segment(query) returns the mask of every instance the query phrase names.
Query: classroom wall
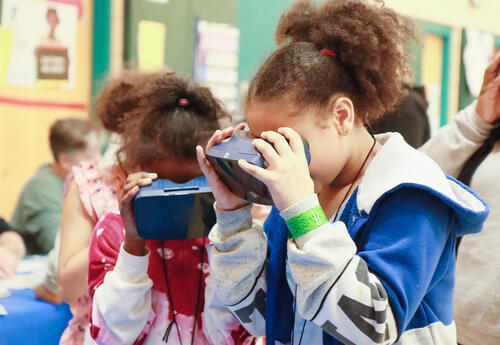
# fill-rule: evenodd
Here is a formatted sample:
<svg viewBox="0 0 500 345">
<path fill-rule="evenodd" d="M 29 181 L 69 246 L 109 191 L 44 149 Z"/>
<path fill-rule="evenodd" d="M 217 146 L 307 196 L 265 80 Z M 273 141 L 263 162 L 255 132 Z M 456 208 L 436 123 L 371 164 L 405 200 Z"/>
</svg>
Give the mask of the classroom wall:
<svg viewBox="0 0 500 345">
<path fill-rule="evenodd" d="M 412 17 L 454 27 L 472 27 L 492 32 L 497 35 L 500 35 L 500 21 L 499 17 L 500 9 L 500 1 L 496 0 L 481 0 L 479 8 L 473 7 L 470 0 L 421 0 L 417 1 L 399 0 L 385 0 L 386 5 L 402 13 Z"/>
<path fill-rule="evenodd" d="M 462 45 L 462 32 L 463 28 L 474 28 L 488 31 L 500 37 L 500 0 L 480 0 L 480 7 L 474 7 L 471 0 L 421 0 L 417 1 L 399 0 L 385 0 L 386 5 L 408 16 L 426 21 L 448 26 L 452 29 L 449 74 L 450 78 L 448 92 L 448 119 L 450 119 L 456 114 L 458 110 L 469 104 L 471 98 L 466 96 L 464 91 L 460 92 L 461 65 Z"/>
<path fill-rule="evenodd" d="M 193 65 L 195 37 L 195 24 L 197 19 L 236 25 L 237 19 L 237 1 L 231 0 L 170 0 L 167 4 L 150 2 L 142 0 L 131 0 L 125 2 L 125 32 L 124 53 L 125 65 L 130 68 L 136 68 L 138 64 L 138 27 L 141 20 L 151 21 L 165 24 L 166 28 L 165 41 L 158 44 L 164 44 L 164 65 L 184 75 L 193 76 Z"/>
<path fill-rule="evenodd" d="M 14 87 L 6 85 L 0 85 L 0 195 L 0 216 L 10 219 L 14 207 L 22 187 L 35 172 L 42 163 L 52 160 L 48 142 L 48 130 L 51 124 L 57 119 L 70 116 L 83 117 L 89 117 L 89 107 L 92 64 L 92 22 L 93 0 L 82 0 L 82 15 L 77 26 L 77 39 L 76 52 L 77 60 L 75 86 L 73 90 L 63 90 L 54 88 L 34 87 Z"/>
<path fill-rule="evenodd" d="M 238 25 L 240 29 L 240 46 L 239 81 L 245 81 L 250 80 L 255 73 L 258 67 L 264 62 L 267 57 L 276 47 L 274 40 L 274 31 L 278 21 L 281 12 L 295 1 L 291 0 L 275 0 L 271 1 L 261 0 L 251 0 L 253 1 L 240 0 L 238 6 Z"/>
</svg>

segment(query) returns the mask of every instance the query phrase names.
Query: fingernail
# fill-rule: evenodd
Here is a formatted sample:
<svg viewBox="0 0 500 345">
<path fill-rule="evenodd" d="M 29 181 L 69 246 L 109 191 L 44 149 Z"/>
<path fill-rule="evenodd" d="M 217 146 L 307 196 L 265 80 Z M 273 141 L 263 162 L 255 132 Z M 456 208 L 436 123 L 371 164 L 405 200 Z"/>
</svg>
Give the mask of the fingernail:
<svg viewBox="0 0 500 345">
<path fill-rule="evenodd" d="M 153 178 L 155 178 L 159 175 L 156 173 L 151 173 L 149 175 Z"/>
</svg>

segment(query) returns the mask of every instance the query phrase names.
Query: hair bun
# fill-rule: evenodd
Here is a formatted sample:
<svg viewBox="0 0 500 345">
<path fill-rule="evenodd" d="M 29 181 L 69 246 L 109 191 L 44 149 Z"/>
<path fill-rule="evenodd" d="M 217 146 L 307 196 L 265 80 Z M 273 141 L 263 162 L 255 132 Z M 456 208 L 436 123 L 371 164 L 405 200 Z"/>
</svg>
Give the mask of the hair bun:
<svg viewBox="0 0 500 345">
<path fill-rule="evenodd" d="M 102 90 L 96 103 L 95 112 L 104 127 L 108 130 L 113 132 L 122 133 L 124 129 L 123 124 L 126 119 L 127 113 L 140 106 L 141 101 L 140 90 L 144 88 L 146 84 L 151 82 L 158 74 L 156 73 L 145 73 L 134 71 L 125 71 L 118 77 L 108 82 Z"/>
<path fill-rule="evenodd" d="M 208 88 L 200 86 L 193 82 L 181 77 L 174 73 L 168 73 L 160 78 L 152 85 L 150 90 L 143 93 L 145 96 L 145 102 L 157 111 L 162 112 L 172 110 L 176 108 L 187 108 L 194 113 L 200 116 L 212 119 L 227 115 L 221 106 L 218 100 L 214 98 L 211 92 Z"/>
<path fill-rule="evenodd" d="M 275 35 L 275 39 L 278 45 L 285 43 L 289 39 L 296 42 L 311 42 L 311 33 L 318 25 L 318 16 L 316 7 L 312 4 L 311 0 L 299 0 L 288 9 L 280 18 Z"/>
</svg>

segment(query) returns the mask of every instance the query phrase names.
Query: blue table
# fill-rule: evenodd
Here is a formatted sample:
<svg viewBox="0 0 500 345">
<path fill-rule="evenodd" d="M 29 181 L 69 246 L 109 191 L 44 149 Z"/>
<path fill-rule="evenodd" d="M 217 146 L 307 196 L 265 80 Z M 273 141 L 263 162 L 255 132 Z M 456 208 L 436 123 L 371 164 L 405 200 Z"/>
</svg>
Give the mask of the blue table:
<svg viewBox="0 0 500 345">
<path fill-rule="evenodd" d="M 62 334 L 72 316 L 69 308 L 67 304 L 62 304 L 57 306 L 44 301 L 36 300 L 33 289 L 25 289 L 21 290 L 14 290 L 12 296 L 0 299 L 0 303 L 4 306 L 8 313 L 6 316 L 0 316 L 0 345 L 57 345 Z"/>
</svg>

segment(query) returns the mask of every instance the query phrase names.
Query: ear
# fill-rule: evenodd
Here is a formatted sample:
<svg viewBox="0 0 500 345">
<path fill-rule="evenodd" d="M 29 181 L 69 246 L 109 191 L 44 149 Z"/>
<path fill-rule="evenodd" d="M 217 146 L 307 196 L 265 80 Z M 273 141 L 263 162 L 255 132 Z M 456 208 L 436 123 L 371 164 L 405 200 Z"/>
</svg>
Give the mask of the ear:
<svg viewBox="0 0 500 345">
<path fill-rule="evenodd" d="M 346 97 L 338 97 L 333 99 L 330 107 L 331 111 L 331 116 L 333 117 L 333 121 L 338 130 L 339 134 L 345 136 L 349 134 L 354 125 L 355 117 L 354 106 L 350 98 Z"/>
</svg>

